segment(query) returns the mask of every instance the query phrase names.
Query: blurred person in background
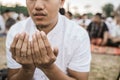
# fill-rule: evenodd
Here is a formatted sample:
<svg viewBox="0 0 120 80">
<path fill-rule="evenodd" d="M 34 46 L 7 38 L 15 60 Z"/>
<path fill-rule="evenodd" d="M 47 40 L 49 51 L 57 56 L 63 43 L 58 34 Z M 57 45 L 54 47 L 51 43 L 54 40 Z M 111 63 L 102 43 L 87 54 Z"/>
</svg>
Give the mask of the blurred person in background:
<svg viewBox="0 0 120 80">
<path fill-rule="evenodd" d="M 78 24 L 86 29 L 87 29 L 88 26 L 91 22 L 90 18 L 89 20 L 87 14 L 83 14 L 82 17 L 78 22 Z"/>
<path fill-rule="evenodd" d="M 9 18 L 6 22 L 5 24 L 6 28 L 5 32 L 7 35 L 7 33 L 13 24 L 14 25 L 16 22 L 16 20 L 12 18 Z"/>
<path fill-rule="evenodd" d="M 112 32 L 113 33 L 109 35 L 109 39 L 107 45 L 109 46 L 116 47 L 120 47 L 120 15 L 117 15 L 115 16 L 116 20 L 115 18 L 116 22 L 115 20 L 116 24 L 116 25 Z"/>
<path fill-rule="evenodd" d="M 11 16 L 9 17 L 15 20 L 16 22 L 18 17 L 19 15 L 19 14 L 15 12 L 12 12 Z"/>
<path fill-rule="evenodd" d="M 27 19 L 29 16 L 29 14 L 24 15 L 23 13 L 19 13 L 17 17 L 16 22 L 17 22 Z"/>
<path fill-rule="evenodd" d="M 5 29 L 5 23 L 3 18 L 1 14 L 0 17 L 0 35 L 1 37 L 3 33 L 4 35 Z"/>
<path fill-rule="evenodd" d="M 7 9 L 8 10 L 5 10 L 2 14 L 3 17 L 5 22 L 5 24 L 8 19 L 9 18 L 10 18 L 11 11 Z"/>
<path fill-rule="evenodd" d="M 106 23 L 109 30 L 109 33 L 111 36 L 116 26 L 114 21 L 112 17 L 108 17 L 105 21 L 105 23 Z"/>
<path fill-rule="evenodd" d="M 69 11 L 68 10 L 65 14 L 66 17 L 71 20 L 73 19 L 73 14 Z"/>
<path fill-rule="evenodd" d="M 97 45 L 102 46 L 106 45 L 108 38 L 108 28 L 106 24 L 105 25 L 105 21 L 104 23 L 102 19 L 102 14 L 100 13 L 96 13 L 96 15 L 94 15 L 93 20 L 89 25 L 87 28 L 87 30 L 89 34 L 91 41 L 91 43 Z"/>
<path fill-rule="evenodd" d="M 20 20 L 25 20 L 27 17 L 22 13 L 20 13 L 19 16 Z"/>
<path fill-rule="evenodd" d="M 5 33 L 6 35 L 11 26 L 15 24 L 17 19 L 18 15 L 17 13 L 7 9 L 7 11 L 6 9 L 3 13 L 3 17 L 5 22 Z"/>
</svg>

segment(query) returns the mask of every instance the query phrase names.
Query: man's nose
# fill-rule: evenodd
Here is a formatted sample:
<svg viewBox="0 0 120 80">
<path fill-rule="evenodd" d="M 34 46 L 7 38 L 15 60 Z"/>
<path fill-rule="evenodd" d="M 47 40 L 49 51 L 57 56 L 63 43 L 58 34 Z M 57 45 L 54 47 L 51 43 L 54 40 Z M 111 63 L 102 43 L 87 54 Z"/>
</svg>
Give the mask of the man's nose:
<svg viewBox="0 0 120 80">
<path fill-rule="evenodd" d="M 45 7 L 44 1 L 38 0 L 37 0 L 35 4 L 35 10 L 40 11 L 38 10 L 43 10 Z"/>
</svg>

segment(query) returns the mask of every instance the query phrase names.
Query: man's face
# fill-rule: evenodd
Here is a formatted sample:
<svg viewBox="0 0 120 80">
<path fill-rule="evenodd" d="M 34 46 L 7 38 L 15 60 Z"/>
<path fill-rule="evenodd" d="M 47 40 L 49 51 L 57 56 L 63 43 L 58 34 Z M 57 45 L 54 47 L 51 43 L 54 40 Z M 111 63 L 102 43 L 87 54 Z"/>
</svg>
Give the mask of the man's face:
<svg viewBox="0 0 120 80">
<path fill-rule="evenodd" d="M 94 22 L 99 23 L 101 22 L 101 18 L 100 17 L 95 15 L 93 19 Z"/>
<path fill-rule="evenodd" d="M 37 26 L 46 26 L 50 25 L 56 21 L 57 20 L 59 8 L 63 5 L 64 1 L 65 0 L 26 0 L 26 4 L 27 4 L 28 11 L 33 20 Z"/>
<path fill-rule="evenodd" d="M 85 15 L 81 18 L 85 19 L 88 19 L 87 15 Z"/>
</svg>

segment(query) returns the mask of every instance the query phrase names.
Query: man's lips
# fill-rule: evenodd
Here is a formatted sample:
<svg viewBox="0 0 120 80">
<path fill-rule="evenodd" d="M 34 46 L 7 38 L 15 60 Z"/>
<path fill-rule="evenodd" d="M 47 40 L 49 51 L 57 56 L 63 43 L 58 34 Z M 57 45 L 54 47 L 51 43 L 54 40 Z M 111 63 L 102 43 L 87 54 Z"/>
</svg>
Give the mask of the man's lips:
<svg viewBox="0 0 120 80">
<path fill-rule="evenodd" d="M 40 19 L 48 15 L 41 13 L 36 13 L 32 15 L 37 19 Z"/>
</svg>

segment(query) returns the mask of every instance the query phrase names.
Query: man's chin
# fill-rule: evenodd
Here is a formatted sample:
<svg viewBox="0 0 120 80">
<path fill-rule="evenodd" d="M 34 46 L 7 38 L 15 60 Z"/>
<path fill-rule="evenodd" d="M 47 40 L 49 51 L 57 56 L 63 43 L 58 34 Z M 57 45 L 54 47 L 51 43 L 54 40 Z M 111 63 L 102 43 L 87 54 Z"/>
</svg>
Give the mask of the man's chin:
<svg viewBox="0 0 120 80">
<path fill-rule="evenodd" d="M 37 29 L 43 29 L 48 27 L 48 25 L 44 24 L 38 24 L 36 25 Z"/>
<path fill-rule="evenodd" d="M 47 24 L 40 22 L 36 22 L 36 24 L 35 22 L 36 26 L 45 26 Z"/>
</svg>

